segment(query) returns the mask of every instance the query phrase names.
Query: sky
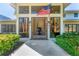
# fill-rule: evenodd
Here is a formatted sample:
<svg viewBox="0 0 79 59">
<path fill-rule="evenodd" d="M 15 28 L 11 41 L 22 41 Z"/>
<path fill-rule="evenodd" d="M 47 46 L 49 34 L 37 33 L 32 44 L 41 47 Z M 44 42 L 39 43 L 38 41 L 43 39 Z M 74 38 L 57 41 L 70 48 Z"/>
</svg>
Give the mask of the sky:
<svg viewBox="0 0 79 59">
<path fill-rule="evenodd" d="M 14 16 L 15 10 L 10 4 L 6 3 L 0 3 L 0 15 L 3 15 L 8 17 L 12 19 L 16 19 L 15 14 Z"/>
</svg>

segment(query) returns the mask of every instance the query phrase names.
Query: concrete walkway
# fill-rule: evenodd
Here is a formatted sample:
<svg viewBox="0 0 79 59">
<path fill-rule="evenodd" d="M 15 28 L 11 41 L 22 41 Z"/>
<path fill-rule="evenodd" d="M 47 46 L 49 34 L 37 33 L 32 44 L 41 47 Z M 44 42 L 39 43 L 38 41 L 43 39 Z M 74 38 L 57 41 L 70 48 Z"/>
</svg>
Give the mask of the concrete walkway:
<svg viewBox="0 0 79 59">
<path fill-rule="evenodd" d="M 11 56 L 43 56 L 41 55 L 37 52 L 31 48 L 29 47 L 25 44 L 23 44 L 20 48 L 14 51 L 15 52 L 10 55 Z"/>
<path fill-rule="evenodd" d="M 27 41 L 26 44 L 27 45 L 39 53 L 44 56 L 71 56 L 61 48 L 56 44 L 52 41 L 50 40 L 29 40 L 31 41 Z"/>
</svg>

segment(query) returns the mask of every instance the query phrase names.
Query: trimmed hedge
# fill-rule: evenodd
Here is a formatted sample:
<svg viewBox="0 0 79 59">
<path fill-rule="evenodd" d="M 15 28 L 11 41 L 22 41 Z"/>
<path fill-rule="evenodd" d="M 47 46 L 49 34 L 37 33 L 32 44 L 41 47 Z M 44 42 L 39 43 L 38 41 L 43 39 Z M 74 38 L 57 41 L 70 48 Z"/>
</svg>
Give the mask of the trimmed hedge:
<svg viewBox="0 0 79 59">
<path fill-rule="evenodd" d="M 69 33 L 65 33 L 62 35 L 58 35 L 56 38 L 56 43 L 65 50 L 71 55 L 75 56 L 79 56 L 79 33 L 73 32 Z"/>
<path fill-rule="evenodd" d="M 15 44 L 15 43 L 19 41 L 19 35 L 15 34 L 0 34 L 0 55 L 2 55 L 6 53 L 12 49 L 13 49 L 13 48 Z"/>
</svg>

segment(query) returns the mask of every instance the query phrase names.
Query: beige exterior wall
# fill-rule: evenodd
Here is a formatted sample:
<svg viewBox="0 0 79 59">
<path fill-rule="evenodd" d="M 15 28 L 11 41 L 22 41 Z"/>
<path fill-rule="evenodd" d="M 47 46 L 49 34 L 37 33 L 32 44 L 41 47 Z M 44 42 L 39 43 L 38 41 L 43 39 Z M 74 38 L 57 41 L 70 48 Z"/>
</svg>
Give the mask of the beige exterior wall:
<svg viewBox="0 0 79 59">
<path fill-rule="evenodd" d="M 16 21 L 0 21 L 0 24 L 16 24 Z"/>
<path fill-rule="evenodd" d="M 76 20 L 72 21 L 73 20 L 69 21 L 64 21 L 64 24 L 79 24 L 79 21 L 74 21 Z"/>
</svg>

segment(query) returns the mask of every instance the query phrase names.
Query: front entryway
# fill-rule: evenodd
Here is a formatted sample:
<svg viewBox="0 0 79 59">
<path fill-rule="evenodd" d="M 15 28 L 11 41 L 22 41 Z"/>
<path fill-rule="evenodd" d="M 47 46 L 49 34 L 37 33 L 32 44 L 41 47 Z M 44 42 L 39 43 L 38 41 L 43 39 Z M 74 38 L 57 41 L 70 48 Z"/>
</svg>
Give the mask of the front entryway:
<svg viewBox="0 0 79 59">
<path fill-rule="evenodd" d="M 46 39 L 47 37 L 47 18 L 45 17 L 33 17 L 32 20 L 32 39 Z"/>
</svg>

